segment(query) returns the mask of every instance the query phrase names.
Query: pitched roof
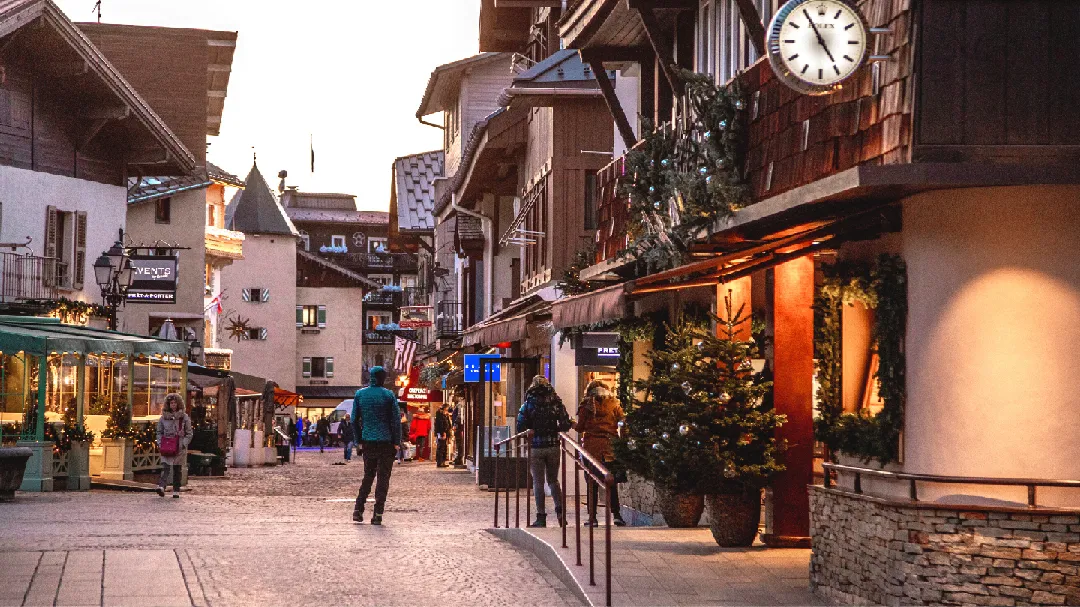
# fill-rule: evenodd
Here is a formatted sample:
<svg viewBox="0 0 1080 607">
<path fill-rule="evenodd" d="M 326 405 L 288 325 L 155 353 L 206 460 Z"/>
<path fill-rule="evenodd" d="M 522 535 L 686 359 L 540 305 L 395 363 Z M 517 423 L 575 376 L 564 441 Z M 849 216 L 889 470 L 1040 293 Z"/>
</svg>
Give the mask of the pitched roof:
<svg viewBox="0 0 1080 607">
<path fill-rule="evenodd" d="M 215 182 L 242 188 L 245 184 L 240 178 L 222 169 L 213 163 L 207 162 L 207 171 L 209 179 Z"/>
<path fill-rule="evenodd" d="M 362 284 L 367 287 L 376 290 L 381 289 L 382 284 L 368 278 L 360 274 L 347 269 L 329 260 L 304 250 L 298 247 L 296 251 L 299 257 L 318 264 Z"/>
<path fill-rule="evenodd" d="M 208 187 L 213 182 L 204 174 L 197 174 L 192 176 L 170 177 L 144 177 L 135 185 L 128 190 L 128 204 L 137 204 L 175 195 L 186 191 Z"/>
<path fill-rule="evenodd" d="M 443 176 L 444 166 L 444 152 L 440 150 L 402 157 L 395 160 L 394 167 L 394 189 L 390 213 L 396 215 L 397 229 L 403 231 L 433 231 L 436 224 L 433 212 L 435 203 L 434 192 L 434 180 Z"/>
<path fill-rule="evenodd" d="M 416 113 L 418 119 L 433 113 L 449 109 L 457 98 L 460 79 L 465 70 L 477 64 L 500 58 L 510 58 L 510 53 L 483 53 L 439 66 L 433 70 L 429 78 L 421 104 Z"/>
<path fill-rule="evenodd" d="M 245 180 L 245 188 L 237 192 L 226 210 L 227 228 L 250 234 L 274 234 L 297 235 L 297 231 L 278 201 L 271 192 L 265 180 L 254 163 Z"/>
<path fill-rule="evenodd" d="M 316 209 L 288 207 L 285 210 L 291 220 L 295 223 L 321 223 L 379 225 L 386 225 L 389 221 L 388 213 L 383 211 L 353 211 L 333 209 Z"/>
<path fill-rule="evenodd" d="M 600 96 L 599 86 L 590 66 L 582 61 L 578 52 L 571 49 L 563 49 L 556 52 L 513 78 L 511 86 L 504 90 L 498 100 L 500 105 L 509 106 L 515 97 L 521 96 L 549 98 L 547 103 L 539 99 L 533 99 L 534 105 L 550 105 L 550 100 L 557 97 L 578 96 Z M 613 70 L 608 70 L 608 76 L 614 82 L 616 75 Z"/>
<path fill-rule="evenodd" d="M 196 170 L 196 161 L 193 154 L 133 87 L 90 41 L 51 0 L 0 0 L 0 37 L 5 37 L 40 18 L 51 27 L 85 64 L 124 105 L 130 109 L 135 119 L 162 148 L 180 173 L 189 174 Z"/>
</svg>

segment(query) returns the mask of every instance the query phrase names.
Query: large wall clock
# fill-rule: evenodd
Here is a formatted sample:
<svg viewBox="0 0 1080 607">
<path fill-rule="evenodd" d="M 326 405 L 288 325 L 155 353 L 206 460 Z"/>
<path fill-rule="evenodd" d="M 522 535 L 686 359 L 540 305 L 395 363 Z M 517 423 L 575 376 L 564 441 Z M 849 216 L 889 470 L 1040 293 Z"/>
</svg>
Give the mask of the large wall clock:
<svg viewBox="0 0 1080 607">
<path fill-rule="evenodd" d="M 858 9 L 844 0 L 789 0 L 776 12 L 767 32 L 767 46 L 770 64 L 780 80 L 790 87 L 802 93 L 814 95 L 829 94 L 842 88 L 844 83 L 867 59 L 870 29 Z"/>
</svg>

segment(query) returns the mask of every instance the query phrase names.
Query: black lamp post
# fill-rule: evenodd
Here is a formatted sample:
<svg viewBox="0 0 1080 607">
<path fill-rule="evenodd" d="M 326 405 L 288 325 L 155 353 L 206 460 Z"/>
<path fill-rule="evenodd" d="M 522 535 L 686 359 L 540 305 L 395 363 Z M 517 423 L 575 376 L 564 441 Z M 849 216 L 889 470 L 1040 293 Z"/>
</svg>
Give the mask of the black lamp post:
<svg viewBox="0 0 1080 607">
<path fill-rule="evenodd" d="M 109 310 L 109 330 L 117 330 L 117 312 L 119 307 L 125 303 L 127 292 L 133 277 L 131 262 L 123 243 L 123 229 L 119 233 L 119 239 L 106 251 L 102 253 L 94 263 L 95 280 L 100 288 L 104 306 Z"/>
</svg>

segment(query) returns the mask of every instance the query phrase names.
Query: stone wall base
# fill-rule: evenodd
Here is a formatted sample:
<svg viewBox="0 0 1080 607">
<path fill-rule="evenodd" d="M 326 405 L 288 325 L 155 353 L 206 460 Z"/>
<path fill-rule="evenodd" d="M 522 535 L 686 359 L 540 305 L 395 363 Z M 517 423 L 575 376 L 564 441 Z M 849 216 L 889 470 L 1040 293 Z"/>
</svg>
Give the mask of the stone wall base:
<svg viewBox="0 0 1080 607">
<path fill-rule="evenodd" d="M 810 571 L 810 587 L 823 598 L 839 603 L 901 605 L 958 604 L 999 606 L 1080 604 L 1080 512 L 994 507 L 973 507 L 895 502 L 815 486 L 810 488 L 812 552 Z"/>
</svg>

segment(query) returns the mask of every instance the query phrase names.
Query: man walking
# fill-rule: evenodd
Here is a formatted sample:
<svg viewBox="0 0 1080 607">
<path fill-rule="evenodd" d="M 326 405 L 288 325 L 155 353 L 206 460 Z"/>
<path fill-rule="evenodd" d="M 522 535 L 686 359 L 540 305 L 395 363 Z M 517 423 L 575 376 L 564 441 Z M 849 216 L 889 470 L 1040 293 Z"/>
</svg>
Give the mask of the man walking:
<svg viewBox="0 0 1080 607">
<path fill-rule="evenodd" d="M 318 421 L 316 427 L 320 449 L 320 453 L 324 453 L 324 448 L 327 444 L 330 431 L 330 423 L 323 415 Z"/>
<path fill-rule="evenodd" d="M 448 410 L 448 405 L 443 403 L 437 413 L 434 426 L 437 444 L 436 449 L 436 462 L 438 468 L 448 467 L 447 461 L 448 457 L 448 445 L 449 433 L 451 429 L 451 419 Z"/>
<path fill-rule="evenodd" d="M 370 385 L 356 392 L 352 412 L 352 420 L 355 434 L 363 444 L 364 477 L 354 507 L 353 522 L 363 523 L 364 508 L 374 480 L 375 482 L 375 502 L 371 525 L 381 525 L 383 511 L 396 452 L 402 441 L 400 422 L 400 413 L 394 393 L 383 387 L 387 376 L 385 369 L 380 366 L 370 368 Z"/>
<path fill-rule="evenodd" d="M 529 527 L 546 527 L 546 519 L 544 482 L 546 478 L 554 504 L 555 513 L 560 525 L 566 524 L 562 506 L 562 494 L 558 479 L 560 460 L 560 433 L 568 431 L 572 427 L 572 423 L 563 403 L 547 379 L 538 375 L 532 381 L 516 419 L 518 432 L 528 431 L 531 442 L 529 466 L 532 477 L 536 508 L 536 519 Z"/>
<path fill-rule="evenodd" d="M 296 449 L 303 446 L 304 433 L 305 429 L 305 422 L 304 418 L 298 416 L 296 423 L 296 436 L 294 445 Z"/>
<path fill-rule="evenodd" d="M 347 462 L 351 461 L 352 453 L 355 437 L 350 417 L 347 413 L 339 425 L 339 431 L 344 448 L 344 460 Z"/>
</svg>

